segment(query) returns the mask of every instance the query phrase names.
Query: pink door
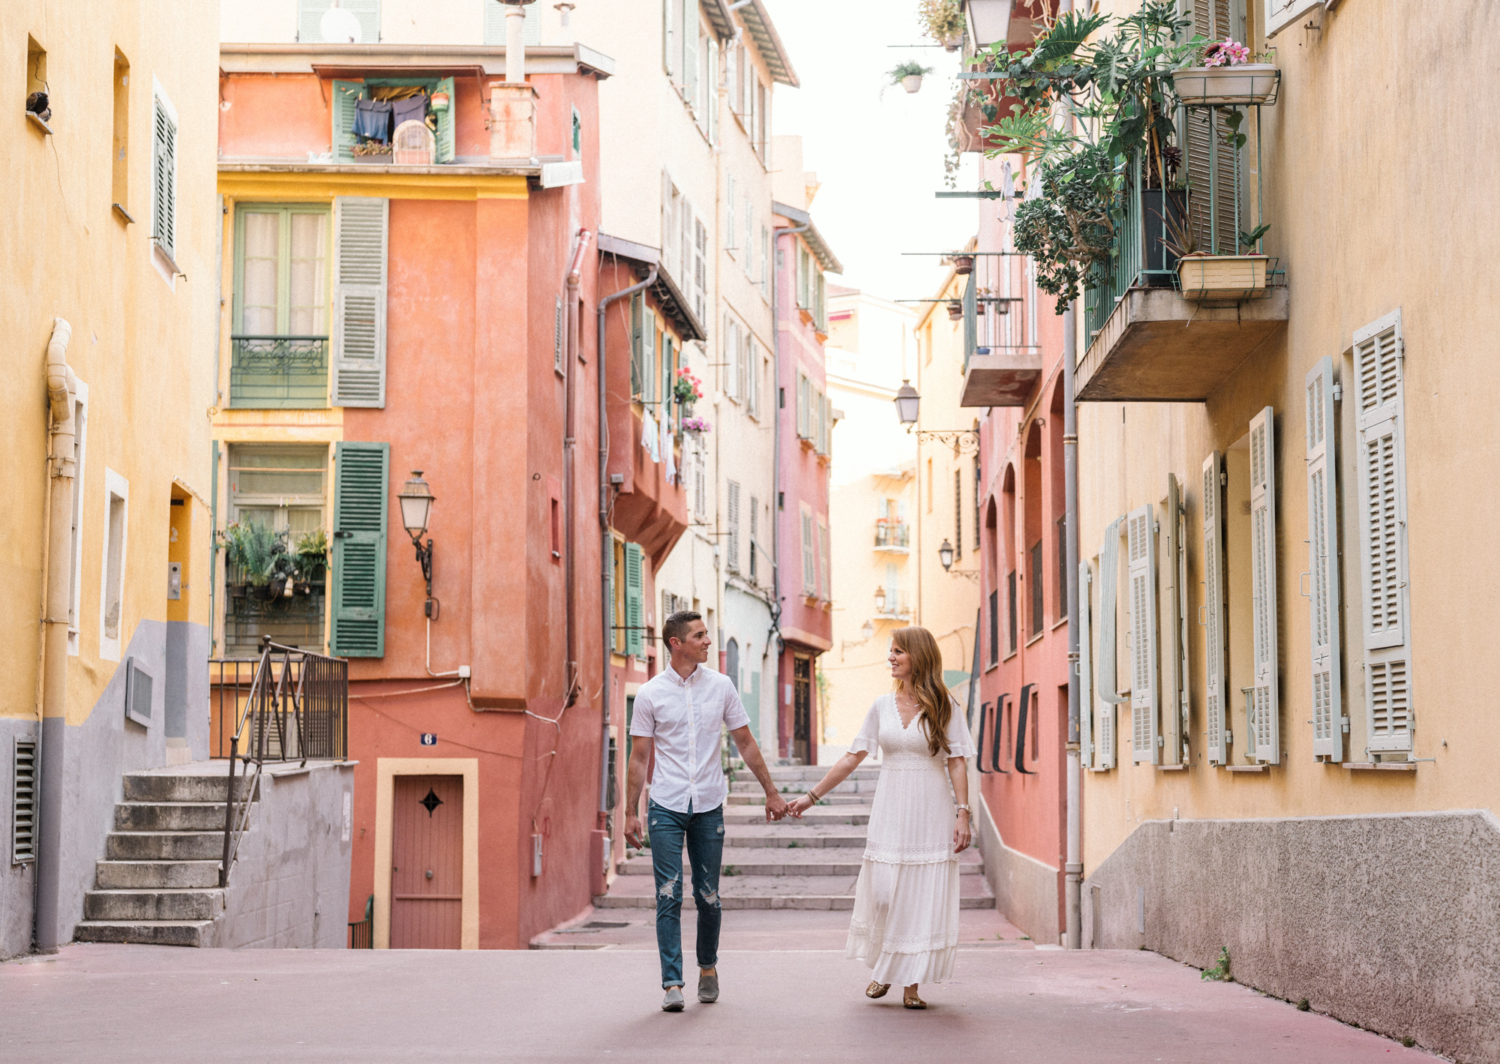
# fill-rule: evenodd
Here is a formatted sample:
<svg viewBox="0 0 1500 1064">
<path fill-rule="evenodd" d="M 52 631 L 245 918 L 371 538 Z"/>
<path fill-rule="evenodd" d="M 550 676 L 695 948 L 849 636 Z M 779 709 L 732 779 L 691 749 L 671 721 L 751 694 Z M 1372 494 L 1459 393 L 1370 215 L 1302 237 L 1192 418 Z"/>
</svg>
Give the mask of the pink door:
<svg viewBox="0 0 1500 1064">
<path fill-rule="evenodd" d="M 389 946 L 394 949 L 460 949 L 462 942 L 463 812 L 463 776 L 395 776 L 394 783 L 392 896 Z"/>
</svg>

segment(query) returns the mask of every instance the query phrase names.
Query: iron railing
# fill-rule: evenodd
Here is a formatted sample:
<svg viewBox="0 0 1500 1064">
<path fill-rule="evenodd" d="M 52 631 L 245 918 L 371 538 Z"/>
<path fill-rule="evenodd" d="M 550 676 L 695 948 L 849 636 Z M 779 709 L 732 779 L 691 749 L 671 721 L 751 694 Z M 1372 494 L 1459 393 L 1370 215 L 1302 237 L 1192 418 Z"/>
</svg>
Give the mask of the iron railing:
<svg viewBox="0 0 1500 1064">
<path fill-rule="evenodd" d="M 216 660 L 219 670 L 217 727 L 221 744 L 227 719 L 235 720 L 228 751 L 228 782 L 220 887 L 226 886 L 266 762 L 345 760 L 348 746 L 348 661 L 272 643 L 269 636 L 264 638 L 259 661 Z M 249 685 L 244 687 L 245 666 L 251 666 Z M 236 766 L 240 766 L 239 785 L 236 780 Z"/>
<path fill-rule="evenodd" d="M 368 896 L 363 919 L 359 921 L 348 922 L 348 949 L 373 949 L 373 909 L 374 897 L 372 893 Z"/>
<path fill-rule="evenodd" d="M 877 519 L 874 540 L 874 549 L 908 549 L 910 542 L 910 526 L 904 522 L 887 519 Z"/>
<path fill-rule="evenodd" d="M 911 616 L 911 608 L 909 594 L 903 591 L 887 591 L 884 606 L 877 610 L 877 615 L 883 618 L 906 618 Z"/>
<path fill-rule="evenodd" d="M 230 376 L 229 405 L 233 408 L 322 408 L 328 405 L 329 338 L 325 336 L 298 335 L 293 336 L 235 335 L 231 337 L 232 353 Z"/>
</svg>

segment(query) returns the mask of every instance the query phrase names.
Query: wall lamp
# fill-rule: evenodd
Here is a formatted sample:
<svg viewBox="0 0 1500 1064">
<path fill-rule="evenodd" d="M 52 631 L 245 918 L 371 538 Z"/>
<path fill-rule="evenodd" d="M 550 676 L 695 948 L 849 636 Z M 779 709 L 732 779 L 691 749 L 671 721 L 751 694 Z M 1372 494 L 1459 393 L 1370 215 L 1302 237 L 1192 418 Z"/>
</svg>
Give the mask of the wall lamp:
<svg viewBox="0 0 1500 1064">
<path fill-rule="evenodd" d="M 950 446 L 963 453 L 977 452 L 979 445 L 979 432 L 974 429 L 962 430 L 918 430 L 914 433 L 919 441 L 933 440 Z M 903 380 L 902 386 L 897 390 L 894 399 L 899 421 L 910 434 L 919 417 L 920 394 L 911 386 L 909 380 Z"/>
<path fill-rule="evenodd" d="M 940 563 L 946 572 L 964 577 L 975 583 L 979 583 L 980 575 L 978 570 L 953 569 L 952 565 L 955 557 L 955 549 L 946 537 L 938 549 Z"/>
<path fill-rule="evenodd" d="M 413 471 L 411 479 L 407 480 L 398 496 L 405 530 L 411 537 L 426 585 L 426 599 L 423 613 L 430 619 L 436 619 L 439 603 L 432 596 L 432 574 L 433 544 L 430 537 L 423 543 L 422 538 L 427 530 L 431 508 L 435 499 L 423 477 L 422 471 Z"/>
</svg>

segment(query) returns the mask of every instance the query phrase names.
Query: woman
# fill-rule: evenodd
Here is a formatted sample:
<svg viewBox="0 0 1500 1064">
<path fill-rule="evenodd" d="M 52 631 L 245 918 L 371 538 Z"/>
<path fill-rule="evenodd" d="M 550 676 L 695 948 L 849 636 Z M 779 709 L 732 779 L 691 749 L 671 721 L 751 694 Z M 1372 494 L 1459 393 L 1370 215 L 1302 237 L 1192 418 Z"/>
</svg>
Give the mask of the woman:
<svg viewBox="0 0 1500 1064">
<path fill-rule="evenodd" d="M 895 982 L 904 985 L 904 1007 L 925 1009 L 917 989 L 922 982 L 942 982 L 951 975 L 958 939 L 960 872 L 957 856 L 971 844 L 966 758 L 975 754 L 968 728 L 942 678 L 941 655 L 933 635 L 922 627 L 905 627 L 894 632 L 889 657 L 894 693 L 877 699 L 849 750 L 811 791 L 791 805 L 799 816 L 846 779 L 868 754 L 881 751 L 883 762 L 869 821 L 867 846 L 858 882 L 846 953 L 874 969 L 867 996 L 880 999 Z"/>
</svg>

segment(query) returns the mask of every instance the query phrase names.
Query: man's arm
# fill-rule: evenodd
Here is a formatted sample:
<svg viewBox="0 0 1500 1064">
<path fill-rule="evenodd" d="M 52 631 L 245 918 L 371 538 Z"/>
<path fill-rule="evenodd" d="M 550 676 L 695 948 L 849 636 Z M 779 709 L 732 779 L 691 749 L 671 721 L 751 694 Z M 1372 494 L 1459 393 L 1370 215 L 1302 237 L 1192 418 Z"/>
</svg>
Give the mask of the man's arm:
<svg viewBox="0 0 1500 1064">
<path fill-rule="evenodd" d="M 768 820 L 779 820 L 788 814 L 788 805 L 775 786 L 758 745 L 747 724 L 730 732 L 745 764 L 761 784 L 766 796 L 766 815 Z"/>
<path fill-rule="evenodd" d="M 653 737 L 632 737 L 632 749 L 628 765 L 627 780 L 627 799 L 625 825 L 625 837 L 628 844 L 637 847 L 642 845 L 642 826 L 639 814 L 640 803 L 654 742 Z"/>
</svg>

